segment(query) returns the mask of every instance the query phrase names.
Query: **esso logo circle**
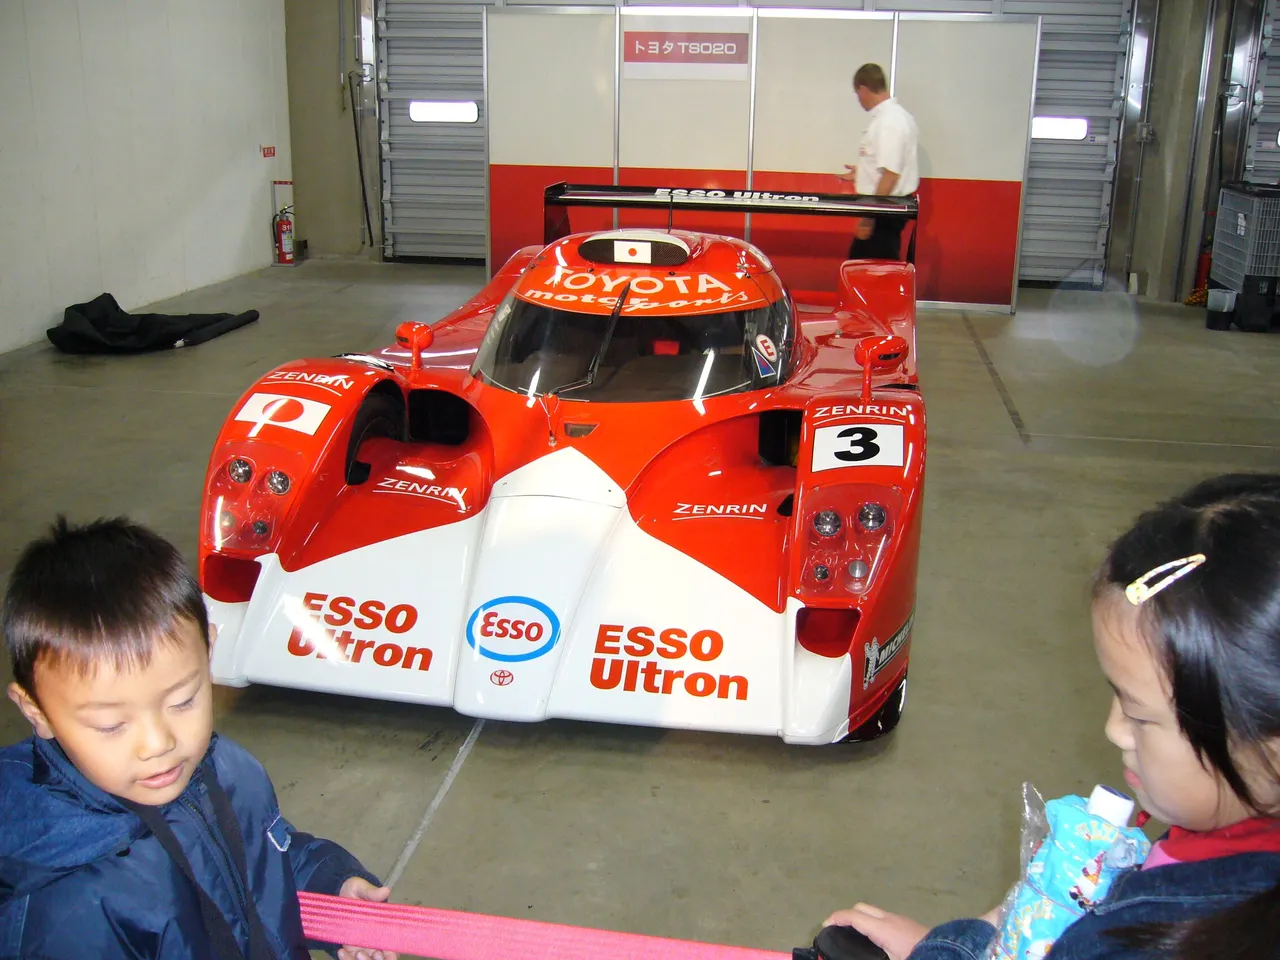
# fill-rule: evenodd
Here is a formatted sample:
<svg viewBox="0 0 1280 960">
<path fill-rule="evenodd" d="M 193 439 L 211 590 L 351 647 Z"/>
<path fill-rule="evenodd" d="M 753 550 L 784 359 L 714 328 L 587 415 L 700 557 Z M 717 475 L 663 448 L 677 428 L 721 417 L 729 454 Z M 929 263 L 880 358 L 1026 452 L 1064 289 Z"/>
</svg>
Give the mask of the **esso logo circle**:
<svg viewBox="0 0 1280 960">
<path fill-rule="evenodd" d="M 755 342 L 757 349 L 761 355 L 770 362 L 775 362 L 778 358 L 778 352 L 776 347 L 769 337 L 762 335 L 758 335 Z"/>
<path fill-rule="evenodd" d="M 469 618 L 466 631 L 467 641 L 480 655 L 501 662 L 517 662 L 535 659 L 549 652 L 560 638 L 560 620 L 547 605 L 531 598 L 519 596 L 506 596 L 491 600 L 478 607 Z"/>
</svg>

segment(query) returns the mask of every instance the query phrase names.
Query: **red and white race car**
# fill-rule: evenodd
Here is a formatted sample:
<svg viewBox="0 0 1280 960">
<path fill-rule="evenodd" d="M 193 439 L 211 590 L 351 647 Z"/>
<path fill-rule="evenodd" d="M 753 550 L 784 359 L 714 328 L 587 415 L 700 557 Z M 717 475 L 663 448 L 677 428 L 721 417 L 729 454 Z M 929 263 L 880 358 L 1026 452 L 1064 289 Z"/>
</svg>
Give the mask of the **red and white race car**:
<svg viewBox="0 0 1280 960">
<path fill-rule="evenodd" d="M 202 508 L 199 573 L 217 635 L 212 672 L 223 685 L 258 683 L 452 707 L 466 715 L 522 722 L 556 718 L 780 736 L 789 743 L 816 744 L 878 736 L 895 726 L 903 705 L 916 590 L 927 425 L 916 374 L 914 268 L 905 262 L 844 262 L 833 304 L 798 306 L 763 252 L 740 239 L 675 229 L 623 229 L 570 235 L 517 252 L 478 295 L 435 325 L 402 323 L 394 345 L 373 354 L 290 362 L 259 378 L 237 403 L 213 448 Z M 915 214 L 914 201 L 875 201 L 846 196 L 784 197 L 559 185 L 555 204 L 588 204 L 782 212 Z"/>
</svg>

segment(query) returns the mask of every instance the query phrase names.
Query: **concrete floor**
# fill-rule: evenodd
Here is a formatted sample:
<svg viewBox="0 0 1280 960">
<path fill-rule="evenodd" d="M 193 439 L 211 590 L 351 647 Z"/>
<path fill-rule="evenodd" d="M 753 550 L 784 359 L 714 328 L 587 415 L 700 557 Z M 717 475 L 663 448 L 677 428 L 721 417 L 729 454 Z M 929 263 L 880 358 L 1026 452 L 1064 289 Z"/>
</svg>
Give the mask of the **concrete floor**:
<svg viewBox="0 0 1280 960">
<path fill-rule="evenodd" d="M 1280 337 L 1206 332 L 1201 311 L 1100 293 L 1024 291 L 1016 316 L 927 312 L 920 317 L 920 363 L 930 419 L 926 515 L 910 696 L 902 724 L 890 738 L 862 747 L 798 748 L 774 740 L 558 722 L 529 726 L 487 722 L 396 885 L 395 898 L 404 902 L 781 950 L 806 942 L 829 911 L 863 898 L 930 923 L 987 910 L 1004 894 L 1017 868 L 1019 784 L 1029 778 L 1047 795 L 1086 791 L 1097 781 L 1119 782 L 1118 758 L 1101 733 L 1109 694 L 1090 651 L 1087 580 L 1105 545 L 1139 509 L 1203 476 L 1227 469 L 1280 469 L 1276 384 L 1280 378 Z M 169 312 L 261 310 L 259 323 L 190 350 L 123 358 L 67 358 L 45 343 L 0 357 L 0 569 L 5 577 L 22 545 L 62 510 L 77 520 L 122 513 L 152 525 L 194 558 L 198 504 L 210 446 L 235 397 L 257 376 L 286 359 L 364 349 L 388 341 L 398 320 L 438 318 L 481 284 L 479 269 L 312 262 L 292 270 L 268 270 L 154 306 Z M 259 755 L 274 778 L 286 813 L 302 828 L 342 841 L 385 877 L 419 826 L 474 723 L 450 711 L 255 688 L 218 691 L 218 727 Z M 28 733 L 15 710 L 0 711 L 0 735 L 6 742 Z"/>
</svg>

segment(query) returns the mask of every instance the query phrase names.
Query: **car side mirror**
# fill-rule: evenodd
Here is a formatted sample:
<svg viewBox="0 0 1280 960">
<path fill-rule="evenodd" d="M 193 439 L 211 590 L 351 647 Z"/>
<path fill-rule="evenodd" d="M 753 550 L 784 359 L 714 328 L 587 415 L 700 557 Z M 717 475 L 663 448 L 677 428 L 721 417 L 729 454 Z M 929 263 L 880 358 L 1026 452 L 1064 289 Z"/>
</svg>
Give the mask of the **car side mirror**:
<svg viewBox="0 0 1280 960">
<path fill-rule="evenodd" d="M 406 321 L 399 324 L 396 330 L 395 337 L 397 344 L 410 350 L 412 359 L 412 369 L 417 370 L 421 368 L 421 353 L 430 347 L 434 339 L 433 329 L 427 324 L 414 321 Z"/>
<path fill-rule="evenodd" d="M 855 347 L 855 358 L 863 369 L 863 381 L 862 398 L 864 402 L 871 400 L 871 385 L 873 374 L 880 372 L 887 372 L 899 368 L 906 360 L 910 349 L 904 337 L 896 336 L 871 336 L 860 339 Z"/>
</svg>

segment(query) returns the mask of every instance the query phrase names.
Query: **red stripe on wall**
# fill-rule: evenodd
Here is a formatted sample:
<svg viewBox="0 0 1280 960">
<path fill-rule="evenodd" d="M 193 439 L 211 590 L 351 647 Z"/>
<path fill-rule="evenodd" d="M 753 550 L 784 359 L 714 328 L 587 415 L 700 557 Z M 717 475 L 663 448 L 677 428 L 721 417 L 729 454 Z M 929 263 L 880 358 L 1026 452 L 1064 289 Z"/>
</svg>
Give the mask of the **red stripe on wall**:
<svg viewBox="0 0 1280 960">
<path fill-rule="evenodd" d="M 922 181 L 916 255 L 918 298 L 924 300 L 972 303 L 1010 304 L 1014 280 L 1021 184 L 1016 181 L 929 179 Z M 751 240 L 771 258 L 785 283 L 794 290 L 834 291 L 838 264 L 846 257 L 853 230 L 853 218 L 788 216 L 753 214 Z M 611 168 L 495 165 L 490 168 L 492 266 L 495 271 L 518 247 L 543 242 L 543 190 L 558 181 L 599 184 L 612 183 Z M 619 180 L 624 185 L 703 187 L 732 190 L 746 188 L 744 171 L 668 170 L 621 168 Z M 840 193 L 848 187 L 832 175 L 756 172 L 752 189 L 810 193 Z M 673 216 L 676 227 L 742 236 L 746 227 L 743 215 L 682 210 Z M 569 208 L 570 226 L 575 231 L 611 228 L 613 215 L 606 209 Z M 666 227 L 667 215 L 647 210 L 621 210 L 619 225 Z"/>
<path fill-rule="evenodd" d="M 542 243 L 544 235 L 544 192 L 547 186 L 564 181 L 583 184 L 608 185 L 613 183 L 613 168 L 554 166 L 503 165 L 496 164 L 489 167 L 490 219 L 490 268 L 495 274 L 511 255 L 523 246 Z M 612 229 L 612 210 L 600 208 L 568 208 L 573 231 Z"/>
<path fill-rule="evenodd" d="M 920 213 L 915 261 L 917 269 L 917 295 L 920 300 L 996 304 L 1011 304 L 1016 260 L 1021 182 L 925 178 L 919 188 Z M 837 265 L 847 256 L 854 225 L 853 218 L 752 215 L 751 240 L 770 256 L 787 285 L 796 289 L 834 290 Z M 757 171 L 753 179 L 753 189 L 807 193 L 848 192 L 848 184 L 826 174 L 797 174 Z"/>
</svg>

